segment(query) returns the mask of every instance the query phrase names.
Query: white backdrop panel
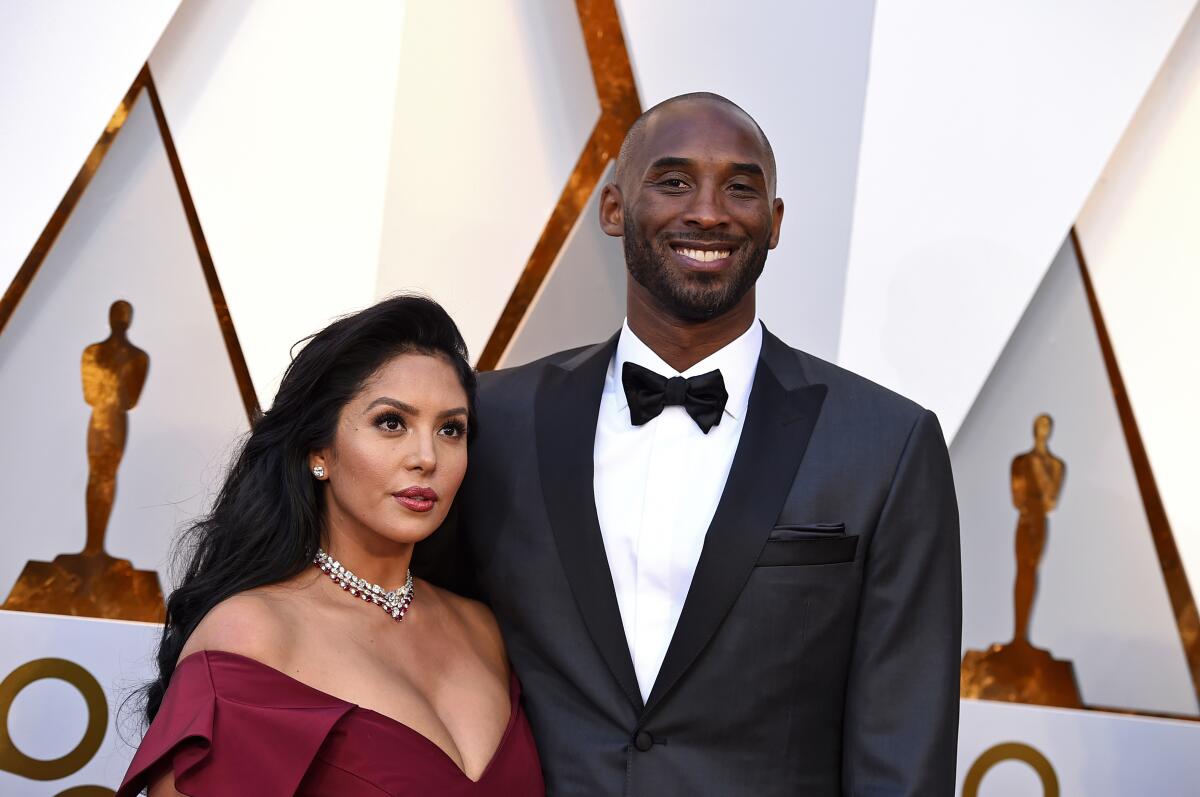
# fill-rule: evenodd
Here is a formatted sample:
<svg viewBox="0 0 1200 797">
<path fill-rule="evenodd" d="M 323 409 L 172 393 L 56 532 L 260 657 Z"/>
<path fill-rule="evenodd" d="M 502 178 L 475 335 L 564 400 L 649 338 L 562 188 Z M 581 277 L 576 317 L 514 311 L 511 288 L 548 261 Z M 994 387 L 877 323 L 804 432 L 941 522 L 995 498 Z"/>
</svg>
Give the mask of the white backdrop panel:
<svg viewBox="0 0 1200 797">
<path fill-rule="evenodd" d="M 756 119 L 773 144 L 779 171 L 778 192 L 787 205 L 780 243 L 770 255 L 757 295 L 760 315 L 771 330 L 789 343 L 829 360 L 836 359 L 870 48 L 874 0 L 728 3 L 721 0 L 674 0 L 650 2 L 623 0 L 618 3 L 643 105 L 649 107 L 669 97 L 690 91 L 714 91 L 738 103 Z"/>
<path fill-rule="evenodd" d="M 144 569 L 162 569 L 174 530 L 206 508 L 210 493 L 216 489 L 235 440 L 249 425 L 184 213 L 148 100 L 144 91 L 0 338 L 0 395 L 5 396 L 0 431 L 13 466 L 0 481 L 6 555 L 0 562 L 0 595 L 7 595 L 27 559 L 52 560 L 56 554 L 79 552 L 85 540 L 86 441 L 90 410 L 82 396 L 80 358 L 85 347 L 109 336 L 108 308 L 115 299 L 127 299 L 135 309 L 128 339 L 150 355 L 149 373 L 138 405 L 130 412 L 126 451 L 118 472 L 116 499 L 107 535 L 107 551 Z M 172 587 L 166 572 L 159 572 L 165 593 Z"/>
<path fill-rule="evenodd" d="M 1200 14 L 1194 15 L 1079 218 L 1078 231 L 1135 415 L 1194 595 L 1200 593 L 1200 491 L 1196 491 L 1197 454 L 1200 450 L 1200 422 L 1196 410 L 1200 389 L 1200 312 L 1200 117 Z"/>
<path fill-rule="evenodd" d="M 106 734 L 99 750 L 80 770 L 62 779 L 38 782 L 0 769 L 0 794 L 27 797 L 49 797 L 78 786 L 99 786 L 115 789 L 121 782 L 141 735 L 136 698 L 123 705 L 153 675 L 153 655 L 162 627 L 154 624 L 75 618 L 33 613 L 0 611 L 0 637 L 21 640 L 21 645 L 0 645 L 0 679 L 28 662 L 44 658 L 60 658 L 81 666 L 96 680 L 104 692 L 108 718 Z M 80 741 L 87 726 L 86 705 L 76 688 L 59 679 L 46 679 L 35 682 L 17 695 L 9 719 L 9 732 L 17 748 L 29 756 L 45 760 L 65 755 Z"/>
<path fill-rule="evenodd" d="M 1033 643 L 1050 649 L 1057 657 L 1073 660 L 1084 703 L 1195 715 L 1197 702 L 1144 510 L 1072 248 L 1067 244 L 1059 253 L 999 359 L 950 449 L 961 515 L 965 650 L 1011 640 L 1013 629 L 1014 542 L 1017 513 L 1011 499 L 1010 461 L 1033 446 L 1032 427 L 1035 416 L 1047 411 L 1056 421 L 1049 448 L 1066 462 L 1066 474 L 1057 509 L 1052 512 L 1030 632 Z"/>
<path fill-rule="evenodd" d="M 985 5 L 944 0 L 881 4 L 876 16 L 839 355 L 839 362 L 936 410 L 949 439 L 953 438 L 990 369 L 1193 6 L 1195 0 L 1065 0 L 1053 3 L 1030 0 Z"/>
<path fill-rule="evenodd" d="M 7 288 L 120 102 L 179 4 L 177 0 L 131 0 L 119 3 L 84 3 L 67 0 L 41 0 L 37 2 L 7 2 L 0 4 L 0 139 L 0 292 Z"/>
<path fill-rule="evenodd" d="M 1200 723 L 1124 716 L 1109 713 L 1065 710 L 978 700 L 962 700 L 958 761 L 959 794 L 968 769 L 986 750 L 998 744 L 1016 742 L 1030 746 L 1047 758 L 1057 775 L 1062 797 L 1127 797 L 1147 795 L 1158 797 L 1190 797 L 1196 794 L 1195 784 L 1200 782 L 1200 758 L 1195 754 L 1200 744 Z M 983 778 L 977 797 L 1010 797 L 1045 794 L 1032 769 L 1023 763 L 1010 761 L 999 764 Z"/>
<path fill-rule="evenodd" d="M 455 2 L 409 3 L 405 24 L 399 87 L 395 99 L 396 126 L 388 182 L 382 250 L 377 289 L 380 296 L 399 290 L 423 290 L 443 304 L 459 325 L 474 359 L 480 355 L 600 114 L 580 24 L 574 4 L 520 0 L 504 3 Z"/>
<path fill-rule="evenodd" d="M 599 197 L 604 183 L 611 179 L 613 169 L 611 165 L 585 206 L 560 255 L 527 312 L 500 364 L 502 368 L 520 365 L 554 352 L 607 339 L 619 328 L 625 315 L 626 268 L 621 240 L 607 235 L 599 227 Z"/>
<path fill-rule="evenodd" d="M 388 0 L 335 4 L 281 0 L 186 0 L 151 56 L 150 63 L 188 180 L 261 403 L 269 406 L 294 342 L 325 325 L 332 317 L 366 306 L 373 301 L 383 219 L 382 215 L 405 4 Z"/>
</svg>

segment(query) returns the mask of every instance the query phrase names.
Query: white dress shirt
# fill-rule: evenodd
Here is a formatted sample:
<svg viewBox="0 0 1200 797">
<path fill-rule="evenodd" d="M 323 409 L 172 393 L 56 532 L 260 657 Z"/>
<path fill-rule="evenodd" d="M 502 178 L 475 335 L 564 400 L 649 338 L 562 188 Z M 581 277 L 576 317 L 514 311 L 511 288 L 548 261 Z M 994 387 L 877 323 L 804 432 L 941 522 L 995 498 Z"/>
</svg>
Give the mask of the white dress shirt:
<svg viewBox="0 0 1200 797">
<path fill-rule="evenodd" d="M 719 503 L 741 434 L 762 343 L 762 328 L 757 318 L 744 334 L 681 374 L 668 365 L 632 332 L 625 322 L 604 384 L 594 446 L 594 492 L 598 517 L 624 629 L 643 700 L 648 697 L 676 627 L 713 516 Z M 681 405 L 665 407 L 662 414 L 641 426 L 632 426 L 621 373 L 627 360 L 669 378 L 678 375 L 688 378 L 720 369 L 729 398 L 720 422 L 705 435 Z"/>
</svg>

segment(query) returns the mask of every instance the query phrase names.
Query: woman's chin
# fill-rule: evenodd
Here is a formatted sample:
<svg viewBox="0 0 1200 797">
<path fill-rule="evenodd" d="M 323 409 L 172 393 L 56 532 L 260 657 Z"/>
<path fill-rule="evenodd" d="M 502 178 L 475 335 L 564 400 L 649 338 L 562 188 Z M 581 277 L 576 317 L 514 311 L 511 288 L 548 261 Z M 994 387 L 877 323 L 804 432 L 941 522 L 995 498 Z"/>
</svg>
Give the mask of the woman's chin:
<svg viewBox="0 0 1200 797">
<path fill-rule="evenodd" d="M 377 534 L 389 541 L 398 544 L 414 544 L 422 541 L 434 533 L 443 521 L 444 517 L 423 519 L 419 522 L 407 522 L 398 524 L 394 523 L 384 528 L 375 530 Z"/>
</svg>

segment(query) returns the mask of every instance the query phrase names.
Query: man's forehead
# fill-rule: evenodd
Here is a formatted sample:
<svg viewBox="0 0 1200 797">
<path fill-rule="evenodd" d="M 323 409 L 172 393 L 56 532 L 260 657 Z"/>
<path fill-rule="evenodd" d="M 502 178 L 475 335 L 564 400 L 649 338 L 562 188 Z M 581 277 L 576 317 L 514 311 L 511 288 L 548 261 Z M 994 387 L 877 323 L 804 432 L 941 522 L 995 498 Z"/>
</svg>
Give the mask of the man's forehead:
<svg viewBox="0 0 1200 797">
<path fill-rule="evenodd" d="M 647 122 L 639 153 L 643 169 L 662 156 L 701 159 L 716 157 L 729 161 L 754 162 L 767 167 L 766 149 L 756 126 L 748 116 L 734 107 L 705 99 L 697 99 L 677 102 L 659 109 Z"/>
</svg>

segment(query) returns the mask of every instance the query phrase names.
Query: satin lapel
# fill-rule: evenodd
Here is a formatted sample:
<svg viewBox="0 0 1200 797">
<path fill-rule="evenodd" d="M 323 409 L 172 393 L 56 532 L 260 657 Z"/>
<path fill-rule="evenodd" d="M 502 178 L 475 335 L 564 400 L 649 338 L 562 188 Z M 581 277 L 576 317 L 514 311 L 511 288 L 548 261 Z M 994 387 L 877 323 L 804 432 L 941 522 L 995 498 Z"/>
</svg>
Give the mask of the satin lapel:
<svg viewBox="0 0 1200 797">
<path fill-rule="evenodd" d="M 585 625 L 607 665 L 634 707 L 640 712 L 642 702 L 621 619 L 596 510 L 593 483 L 593 452 L 600 402 L 606 373 L 616 345 L 616 337 L 585 351 L 562 366 L 548 366 L 537 391 L 535 409 L 539 471 L 545 502 L 560 558 Z"/>
<path fill-rule="evenodd" d="M 646 713 L 654 709 L 708 643 L 742 591 L 791 488 L 828 388 L 823 384 L 807 385 L 794 352 L 771 334 L 765 332 L 762 352 L 753 384 L 745 422 L 726 485 L 712 521 L 676 629 L 646 705 Z"/>
</svg>

